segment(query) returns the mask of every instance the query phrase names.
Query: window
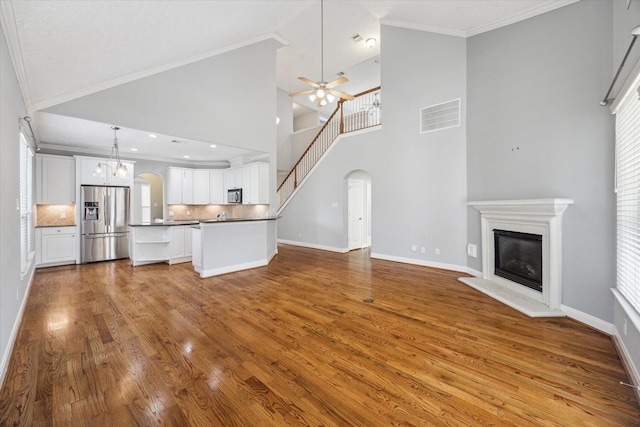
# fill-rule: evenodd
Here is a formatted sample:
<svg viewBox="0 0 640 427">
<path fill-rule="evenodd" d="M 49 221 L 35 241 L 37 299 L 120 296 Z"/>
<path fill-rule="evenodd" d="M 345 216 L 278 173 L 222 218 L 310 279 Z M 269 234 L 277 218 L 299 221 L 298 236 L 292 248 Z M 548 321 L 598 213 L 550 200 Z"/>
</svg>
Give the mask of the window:
<svg viewBox="0 0 640 427">
<path fill-rule="evenodd" d="M 616 163 L 617 221 L 617 281 L 616 286 L 619 291 L 638 312 L 640 312 L 640 103 L 636 89 L 640 83 L 639 74 L 616 108 L 616 147 L 615 151 Z"/>
<path fill-rule="evenodd" d="M 21 248 L 21 273 L 26 274 L 28 270 L 34 254 L 33 217 L 32 211 L 33 207 L 33 196 L 32 192 L 33 182 L 33 153 L 30 146 L 25 137 L 24 134 L 20 133 L 20 226 Z"/>
</svg>

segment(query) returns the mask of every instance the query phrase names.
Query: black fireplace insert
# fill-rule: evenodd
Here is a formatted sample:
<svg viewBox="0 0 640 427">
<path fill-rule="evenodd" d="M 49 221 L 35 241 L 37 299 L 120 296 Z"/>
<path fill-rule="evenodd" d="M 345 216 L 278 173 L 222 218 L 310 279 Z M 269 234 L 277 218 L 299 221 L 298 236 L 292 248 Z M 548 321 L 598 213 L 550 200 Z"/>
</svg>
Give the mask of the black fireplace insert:
<svg viewBox="0 0 640 427">
<path fill-rule="evenodd" d="M 494 229 L 495 265 L 494 275 L 504 278 L 523 285 L 537 291 L 542 292 L 542 236 L 534 234 L 524 233 Z"/>
</svg>

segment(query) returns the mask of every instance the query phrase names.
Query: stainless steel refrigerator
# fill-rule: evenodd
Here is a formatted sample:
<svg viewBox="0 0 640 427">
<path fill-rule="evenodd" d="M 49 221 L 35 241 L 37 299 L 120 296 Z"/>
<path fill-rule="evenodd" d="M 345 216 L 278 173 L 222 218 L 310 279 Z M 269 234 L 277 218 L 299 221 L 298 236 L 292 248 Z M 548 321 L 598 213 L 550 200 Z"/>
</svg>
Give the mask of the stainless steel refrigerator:
<svg viewBox="0 0 640 427">
<path fill-rule="evenodd" d="M 81 190 L 81 262 L 84 263 L 125 258 L 129 257 L 129 187 L 95 186 L 82 185 Z"/>
</svg>

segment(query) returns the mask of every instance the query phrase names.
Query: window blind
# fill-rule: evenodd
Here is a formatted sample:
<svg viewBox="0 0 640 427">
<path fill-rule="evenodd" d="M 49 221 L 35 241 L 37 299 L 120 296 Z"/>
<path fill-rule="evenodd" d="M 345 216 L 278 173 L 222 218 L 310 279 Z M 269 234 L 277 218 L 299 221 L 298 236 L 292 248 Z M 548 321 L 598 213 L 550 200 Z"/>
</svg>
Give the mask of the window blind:
<svg viewBox="0 0 640 427">
<path fill-rule="evenodd" d="M 617 221 L 617 280 L 616 287 L 635 309 L 640 313 L 640 103 L 636 89 L 640 83 L 640 74 L 616 108 L 616 147 L 615 151 L 616 165 Z"/>
</svg>

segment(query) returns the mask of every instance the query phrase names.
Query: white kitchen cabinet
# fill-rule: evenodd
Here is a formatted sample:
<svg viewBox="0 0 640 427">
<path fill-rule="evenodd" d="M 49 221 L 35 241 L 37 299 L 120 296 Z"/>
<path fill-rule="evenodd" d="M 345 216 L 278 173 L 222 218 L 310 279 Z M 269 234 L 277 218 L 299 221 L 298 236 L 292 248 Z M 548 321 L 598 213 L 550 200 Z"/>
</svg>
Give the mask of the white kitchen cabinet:
<svg viewBox="0 0 640 427">
<path fill-rule="evenodd" d="M 76 190 L 75 161 L 73 157 L 38 154 L 36 156 L 36 204 L 53 204 L 62 205 L 75 203 Z"/>
<path fill-rule="evenodd" d="M 183 226 L 170 226 L 170 258 L 169 263 L 171 264 L 183 262 L 190 262 L 192 259 L 192 240 L 191 225 L 187 225 Z"/>
<path fill-rule="evenodd" d="M 253 163 L 243 167 L 243 204 L 269 204 L 269 165 L 265 163 Z"/>
<path fill-rule="evenodd" d="M 164 262 L 170 259 L 170 238 L 169 227 L 161 225 L 150 225 L 146 226 L 140 226 L 130 227 L 130 257 L 132 265 L 135 266 L 158 262 Z"/>
<path fill-rule="evenodd" d="M 76 260 L 77 234 L 77 230 L 75 226 L 65 226 L 63 227 L 42 227 L 36 228 L 36 264 L 40 267 L 69 264 L 75 264 Z"/>
<path fill-rule="evenodd" d="M 114 175 L 116 163 L 113 159 L 106 165 L 108 158 L 99 158 L 76 156 L 76 167 L 81 185 L 100 185 L 121 186 L 132 187 L 135 174 L 134 167 L 134 162 L 124 161 L 122 163 L 127 169 L 127 173 L 126 177 L 118 177 Z M 102 172 L 98 173 L 96 170 L 98 163 L 102 164 Z"/>
<path fill-rule="evenodd" d="M 193 198 L 192 203 L 198 205 L 205 205 L 210 203 L 210 171 L 202 169 L 194 169 L 193 172 L 193 177 L 192 190 Z"/>
<path fill-rule="evenodd" d="M 226 193 L 224 190 L 224 174 L 223 170 L 209 170 L 209 177 L 210 178 L 209 185 L 209 203 L 214 204 L 226 204 Z"/>
<path fill-rule="evenodd" d="M 166 189 L 167 187 L 166 202 L 168 205 L 175 204 L 193 204 L 193 170 L 191 169 L 170 167 L 167 170 Z"/>
<path fill-rule="evenodd" d="M 243 184 L 242 167 L 237 167 L 224 170 L 224 190 L 226 191 L 230 189 L 242 188 Z"/>
</svg>

